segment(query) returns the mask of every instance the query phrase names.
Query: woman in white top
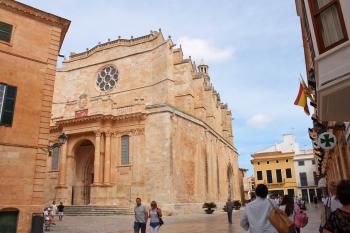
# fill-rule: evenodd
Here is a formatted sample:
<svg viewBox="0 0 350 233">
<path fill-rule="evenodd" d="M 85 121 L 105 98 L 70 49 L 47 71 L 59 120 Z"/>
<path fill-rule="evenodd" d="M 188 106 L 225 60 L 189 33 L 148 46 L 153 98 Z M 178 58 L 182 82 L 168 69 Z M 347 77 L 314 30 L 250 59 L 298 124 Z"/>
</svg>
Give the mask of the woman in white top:
<svg viewBox="0 0 350 233">
<path fill-rule="evenodd" d="M 56 217 L 57 211 L 57 205 L 55 201 L 53 201 L 51 207 L 51 214 L 53 221 L 54 219 L 55 215 Z"/>
<path fill-rule="evenodd" d="M 160 218 L 162 217 L 162 213 L 160 208 L 157 207 L 157 203 L 154 201 L 152 201 L 151 204 L 151 209 L 149 210 L 150 228 L 151 233 L 158 233 L 160 225 Z"/>
<path fill-rule="evenodd" d="M 272 206 L 269 200 L 267 200 L 268 189 L 266 185 L 260 183 L 256 188 L 256 196 L 257 196 L 255 200 L 246 205 L 244 214 L 240 222 L 241 227 L 250 233 L 277 233 L 277 230 L 273 227 L 268 218 L 269 215 L 272 209 Z"/>
</svg>

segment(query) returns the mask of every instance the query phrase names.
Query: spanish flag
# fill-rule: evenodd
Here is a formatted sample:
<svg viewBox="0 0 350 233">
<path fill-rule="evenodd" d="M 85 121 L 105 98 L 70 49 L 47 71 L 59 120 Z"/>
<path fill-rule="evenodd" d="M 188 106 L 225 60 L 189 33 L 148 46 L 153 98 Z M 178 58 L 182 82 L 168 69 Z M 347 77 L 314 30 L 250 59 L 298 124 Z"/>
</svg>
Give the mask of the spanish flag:
<svg viewBox="0 0 350 233">
<path fill-rule="evenodd" d="M 300 106 L 304 108 L 304 112 L 308 115 L 310 115 L 310 114 L 307 103 L 307 91 L 303 84 L 301 82 L 300 85 L 298 95 L 294 103 L 296 105 Z"/>
</svg>

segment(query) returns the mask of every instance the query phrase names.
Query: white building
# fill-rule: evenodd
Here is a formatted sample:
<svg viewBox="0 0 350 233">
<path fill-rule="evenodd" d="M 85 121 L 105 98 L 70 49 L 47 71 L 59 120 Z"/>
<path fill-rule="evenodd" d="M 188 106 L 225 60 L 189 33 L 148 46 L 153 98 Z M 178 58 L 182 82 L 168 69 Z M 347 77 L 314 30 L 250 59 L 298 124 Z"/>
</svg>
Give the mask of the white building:
<svg viewBox="0 0 350 233">
<path fill-rule="evenodd" d="M 315 158 L 312 150 L 301 150 L 296 152 L 293 160 L 294 160 L 295 173 L 297 184 L 297 190 L 296 195 L 302 197 L 302 199 L 308 202 L 312 202 L 313 198 L 316 194 L 319 199 L 321 196 L 322 191 L 317 189 L 317 183 L 316 176 L 317 168 Z"/>
<path fill-rule="evenodd" d="M 310 82 L 315 82 L 317 101 L 317 112 L 320 120 L 325 121 L 348 121 L 350 117 L 349 98 L 350 100 L 350 43 L 349 39 L 350 31 L 350 0 L 296 0 L 298 14 L 302 19 L 304 31 L 303 40 L 310 43 L 311 56 L 313 61 L 306 61 L 314 64 L 307 64 L 307 69 L 313 68 L 307 71 L 312 73 L 308 74 Z"/>
</svg>

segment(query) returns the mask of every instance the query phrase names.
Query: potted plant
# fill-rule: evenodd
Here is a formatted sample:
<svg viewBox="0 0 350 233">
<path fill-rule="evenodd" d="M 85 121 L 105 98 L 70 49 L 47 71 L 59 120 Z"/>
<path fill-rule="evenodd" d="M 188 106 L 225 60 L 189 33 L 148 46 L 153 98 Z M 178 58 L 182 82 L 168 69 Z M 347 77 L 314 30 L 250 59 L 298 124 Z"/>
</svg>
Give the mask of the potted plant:
<svg viewBox="0 0 350 233">
<path fill-rule="evenodd" d="M 236 200 L 235 200 L 233 204 L 233 206 L 235 210 L 239 210 L 240 209 L 242 205 L 240 201 Z"/>
<path fill-rule="evenodd" d="M 213 202 L 206 203 L 208 202 L 204 203 L 202 208 L 204 208 L 206 213 L 208 214 L 212 214 L 215 210 L 217 207 L 215 203 Z"/>
</svg>

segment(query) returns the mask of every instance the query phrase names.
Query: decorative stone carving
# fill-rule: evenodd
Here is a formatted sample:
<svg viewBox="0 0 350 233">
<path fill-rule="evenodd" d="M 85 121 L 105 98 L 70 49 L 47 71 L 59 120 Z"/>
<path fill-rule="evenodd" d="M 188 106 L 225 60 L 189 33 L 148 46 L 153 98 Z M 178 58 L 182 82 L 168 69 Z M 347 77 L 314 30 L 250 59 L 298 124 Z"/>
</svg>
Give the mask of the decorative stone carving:
<svg viewBox="0 0 350 233">
<path fill-rule="evenodd" d="M 97 130 L 93 133 L 95 133 L 96 137 L 101 137 L 101 133 L 103 133 L 99 130 Z"/>
<path fill-rule="evenodd" d="M 88 99 L 87 95 L 85 94 L 83 94 L 79 96 L 79 100 L 78 105 L 80 109 L 83 109 L 87 107 Z"/>
<path fill-rule="evenodd" d="M 112 134 L 112 132 L 110 131 L 106 131 L 105 133 L 106 137 L 110 137 Z"/>
</svg>

